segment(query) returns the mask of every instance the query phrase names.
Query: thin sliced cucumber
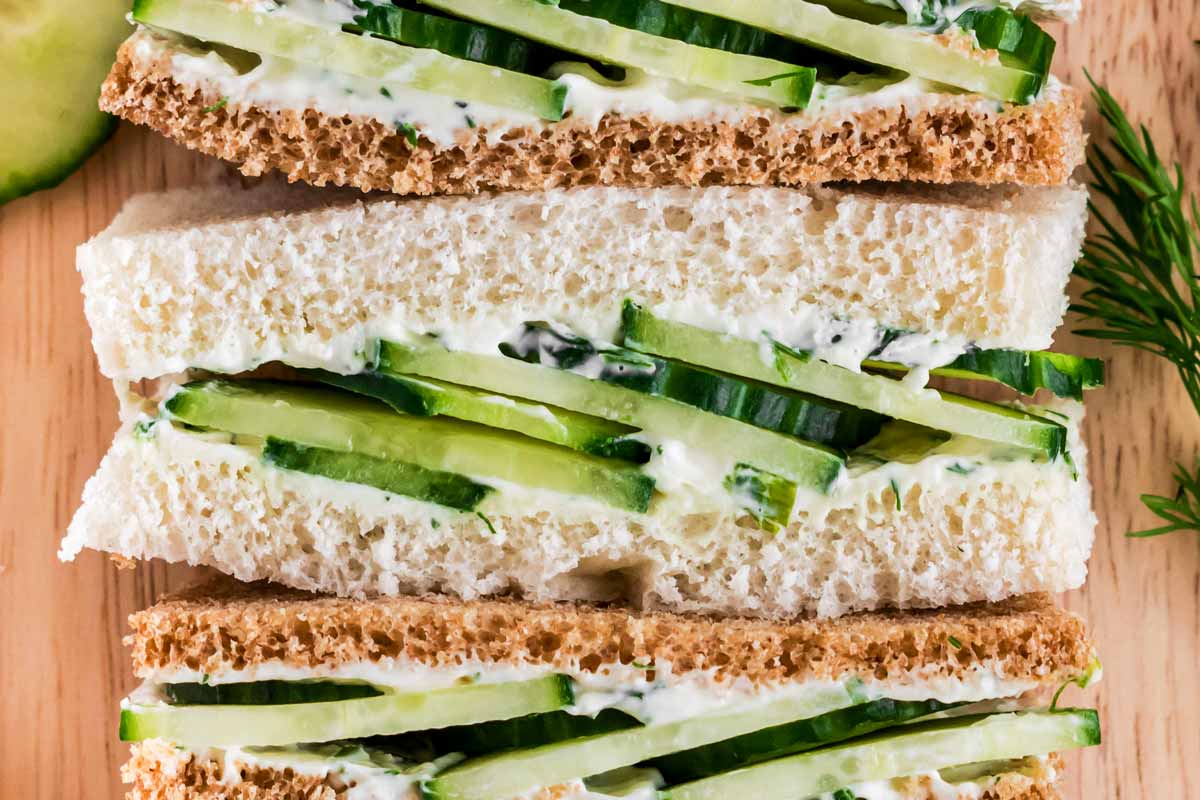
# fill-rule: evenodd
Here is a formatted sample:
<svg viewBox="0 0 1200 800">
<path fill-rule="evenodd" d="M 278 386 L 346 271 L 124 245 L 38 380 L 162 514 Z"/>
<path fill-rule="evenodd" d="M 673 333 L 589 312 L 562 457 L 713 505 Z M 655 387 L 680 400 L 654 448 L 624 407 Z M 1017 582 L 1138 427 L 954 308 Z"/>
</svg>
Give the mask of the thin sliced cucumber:
<svg viewBox="0 0 1200 800">
<path fill-rule="evenodd" d="M 540 42 L 607 63 L 641 69 L 649 73 L 743 98 L 790 108 L 803 108 L 809 103 L 817 74 L 813 68 L 755 56 L 744 55 L 703 47 L 614 25 L 604 20 L 573 13 L 536 0 L 423 0 L 427 4 L 453 14 L 515 32 Z"/>
<path fill-rule="evenodd" d="M 418 753 L 433 756 L 450 753 L 459 753 L 472 757 L 515 749 L 535 747 L 588 736 L 593 736 L 641 726 L 636 718 L 616 709 L 606 708 L 594 716 L 557 711 L 461 726 L 456 726 L 373 740 L 370 746 L 394 753 Z"/>
<path fill-rule="evenodd" d="M 268 436 L 262 449 L 262 461 L 276 468 L 301 472 L 340 481 L 362 484 L 388 492 L 463 511 L 474 511 L 494 489 L 453 472 L 428 469 L 414 464 L 362 454 L 309 446 Z"/>
<path fill-rule="evenodd" d="M 1028 71 L 1045 79 L 1049 72 L 1056 47 L 1055 40 L 1043 30 L 1028 15 L 998 6 L 991 8 L 981 7 L 967 8 L 955 17 L 947 16 L 945 8 L 936 7 L 929 3 L 922 3 L 915 20 L 897 5 L 891 8 L 869 0 L 813 0 L 838 14 L 867 22 L 900 25 L 915 23 L 940 33 L 952 27 L 971 33 L 981 49 L 997 51 L 1003 64 Z"/>
<path fill-rule="evenodd" d="M 791 756 L 671 787 L 660 795 L 671 800 L 726 800 L 732 797 L 770 797 L 774 800 L 800 800 L 858 783 L 887 780 L 974 762 L 1009 759 L 1079 748 L 1100 743 L 1099 719 L 1093 710 L 1000 713 L 919 724 L 840 745 Z"/>
<path fill-rule="evenodd" d="M 574 372 L 590 378 L 644 393 L 667 398 L 696 407 L 704 411 L 835 448 L 848 449 L 866 442 L 878 433 L 884 420 L 880 415 L 851 406 L 775 388 L 771 386 L 614 346 L 596 344 L 587 339 L 551 327 L 543 323 L 527 323 L 517 338 L 500 346 L 504 354 L 527 362 Z"/>
<path fill-rule="evenodd" d="M 668 784 L 690 781 L 856 737 L 939 713 L 954 706 L 934 700 L 907 702 L 884 698 L 837 710 L 814 717 L 758 730 L 701 747 L 678 751 L 653 760 L 650 765 L 659 770 Z"/>
<path fill-rule="evenodd" d="M 433 340 L 410 344 L 380 342 L 377 370 L 391 374 L 415 374 L 525 398 L 592 415 L 655 432 L 727 461 L 726 474 L 741 462 L 791 479 L 800 487 L 823 493 L 827 492 L 842 471 L 843 457 L 825 448 L 702 411 L 672 400 L 648 395 L 574 374 L 504 357 L 448 350 Z"/>
<path fill-rule="evenodd" d="M 1026 15 L 1015 13 L 1007 8 L 970 8 L 955 19 L 953 25 L 974 35 L 980 47 L 985 50 L 996 50 L 999 54 L 1001 62 L 1007 66 L 1028 71 L 1032 75 L 1039 76 L 1043 85 L 1050 70 L 1056 48 L 1055 40 Z"/>
<path fill-rule="evenodd" d="M 619 458 L 637 463 L 649 461 L 651 449 L 645 443 L 630 437 L 635 428 L 593 416 L 432 379 L 370 372 L 347 376 L 316 370 L 305 370 L 304 374 L 325 383 L 381 400 L 402 413 L 424 416 L 442 415 L 512 431 L 594 455 Z"/>
<path fill-rule="evenodd" d="M 1104 382 L 1104 364 L 1102 360 L 1052 352 L 998 349 L 968 351 L 947 365 L 931 370 L 931 374 L 946 377 L 997 382 L 1010 387 L 1026 395 L 1032 395 L 1043 388 L 1060 397 L 1082 399 L 1084 391 L 1102 386 Z M 897 363 L 868 359 L 862 363 L 864 368 L 894 371 L 907 371 L 908 367 Z"/>
<path fill-rule="evenodd" d="M 845 403 L 927 427 L 994 441 L 1040 452 L 1051 461 L 1065 453 L 1066 429 L 1062 424 L 1017 409 L 931 389 L 914 391 L 889 378 L 857 373 L 775 345 L 773 366 L 765 363 L 759 343 L 656 317 L 639 305 L 627 302 L 623 313 L 624 343 L 633 349 L 736 374 Z"/>
<path fill-rule="evenodd" d="M 657 0 L 641 0 L 633 4 L 625 0 L 558 0 L 558 8 L 578 14 L 603 19 L 615 25 L 636 30 L 656 36 L 674 39 L 696 46 L 717 49 L 733 53 L 774 58 L 794 57 L 802 47 L 792 42 L 757 28 Z"/>
<path fill-rule="evenodd" d="M 0 4 L 0 75 L 0 107 L 6 110 L 0 125 L 0 204 L 38 190 L 53 187 L 73 173 L 89 155 L 108 139 L 117 125 L 114 119 L 98 110 L 97 102 L 102 81 L 112 66 L 119 43 L 132 31 L 125 19 L 129 3 L 125 0 L 95 0 L 85 3 L 17 0 Z"/>
<path fill-rule="evenodd" d="M 222 746 L 263 746 L 341 740 L 476 723 L 556 710 L 575 702 L 571 679 L 562 675 L 552 675 L 523 682 L 468 685 L 422 692 L 385 694 L 380 696 L 321 703 L 305 703 L 282 705 L 203 706 L 130 705 L 122 710 L 119 734 L 122 742 L 158 738 L 185 745 Z"/>
<path fill-rule="evenodd" d="M 673 4 L 747 24 L 820 48 L 1005 101 L 1024 103 L 1031 101 L 1041 89 L 1046 74 L 988 58 L 985 50 L 964 48 L 942 41 L 939 37 L 904 26 L 888 27 L 838 15 L 822 5 L 804 0 L 672 0 Z"/>
<path fill-rule="evenodd" d="M 358 2 L 363 13 L 355 17 L 355 26 L 361 31 L 412 47 L 433 49 L 450 56 L 490 65 L 511 71 L 531 73 L 536 71 L 534 60 L 543 48 L 522 37 L 493 27 L 418 11 L 393 5 L 375 5 Z"/>
<path fill-rule="evenodd" d="M 797 491 L 796 485 L 785 478 L 756 468 L 747 464 L 737 464 L 723 481 L 724 488 L 733 495 L 738 505 L 755 519 L 763 530 L 775 533 L 783 529 L 790 521 L 795 504 Z"/>
<path fill-rule="evenodd" d="M 212 381 L 188 384 L 166 401 L 165 410 L 173 417 L 191 425 L 246 436 L 283 439 L 312 447 L 412 464 L 425 469 L 456 473 L 484 482 L 489 478 L 570 495 L 586 496 L 617 507 L 642 513 L 648 508 L 655 481 L 635 467 L 554 446 L 511 433 L 456 420 L 403 415 L 378 402 L 336 390 L 266 381 Z"/>
<path fill-rule="evenodd" d="M 224 684 L 198 683 L 194 682 L 163 684 L 161 690 L 171 705 L 272 705 L 315 702 L 325 702 L 383 695 L 383 691 L 368 684 L 327 681 L 298 681 L 267 680 Z"/>
<path fill-rule="evenodd" d="M 137 22 L 258 53 L 268 54 L 390 84 L 407 86 L 423 91 L 515 110 L 550 120 L 562 119 L 566 87 L 548 80 L 449 56 L 431 50 L 406 47 L 387 41 L 357 35 L 280 15 L 257 11 L 250 5 L 214 0 L 134 0 L 133 16 Z"/>
<path fill-rule="evenodd" d="M 949 441 L 953 437 L 949 433 L 911 424 L 900 420 L 894 420 L 883 427 L 879 435 L 850 453 L 848 464 L 870 463 L 876 465 L 886 463 L 915 464 L 927 457 L 933 450 Z"/>
<path fill-rule="evenodd" d="M 764 706 L 738 713 L 705 716 L 578 739 L 470 760 L 437 776 L 425 786 L 426 797 L 436 800 L 490 800 L 516 796 L 533 787 L 550 785 L 639 763 L 681 750 L 703 746 L 772 726 L 816 716 L 860 702 L 856 687 L 848 684 L 801 696 L 784 698 Z"/>
</svg>

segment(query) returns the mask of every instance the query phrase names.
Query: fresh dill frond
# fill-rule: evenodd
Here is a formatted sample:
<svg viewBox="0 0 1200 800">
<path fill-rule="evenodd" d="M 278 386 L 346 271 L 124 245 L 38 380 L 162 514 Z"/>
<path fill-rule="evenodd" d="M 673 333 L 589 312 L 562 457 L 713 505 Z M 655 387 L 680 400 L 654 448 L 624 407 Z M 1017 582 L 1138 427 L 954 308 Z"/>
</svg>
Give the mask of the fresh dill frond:
<svg viewBox="0 0 1200 800">
<path fill-rule="evenodd" d="M 1196 457 L 1196 473 L 1189 473 L 1183 464 L 1176 464 L 1175 480 L 1178 488 L 1174 497 L 1145 494 L 1141 496 L 1142 502 L 1167 524 L 1155 528 L 1128 533 L 1130 537 L 1145 538 L 1181 531 L 1194 531 L 1200 534 L 1200 457 Z"/>
<path fill-rule="evenodd" d="M 1102 230 L 1088 237 L 1075 272 L 1089 284 L 1072 309 L 1095 325 L 1077 330 L 1077 334 L 1147 351 L 1168 360 L 1175 366 L 1192 403 L 1200 413 L 1200 275 L 1196 270 L 1200 252 L 1200 207 L 1195 194 L 1185 191 L 1182 167 L 1176 162 L 1172 168 L 1164 164 L 1145 125 L 1136 130 L 1112 95 L 1087 74 L 1100 114 L 1110 128 L 1108 147 L 1096 143 L 1092 148 L 1087 162 L 1092 173 L 1090 211 Z M 1200 530 L 1200 458 L 1194 476 L 1181 465 L 1177 465 L 1175 498 L 1143 494 L 1142 502 L 1167 524 L 1129 535 L 1144 537 L 1185 530 Z M 1112 210 L 1104 210 L 1094 200 L 1108 201 Z"/>
<path fill-rule="evenodd" d="M 1112 214 L 1089 202 L 1093 217 L 1104 230 L 1088 238 L 1075 273 L 1090 284 L 1071 309 L 1098 325 L 1075 331 L 1079 335 L 1108 340 L 1154 353 L 1174 363 L 1194 404 L 1200 410 L 1200 280 L 1195 263 L 1200 249 L 1200 207 L 1194 194 L 1185 194 L 1182 168 L 1177 162 L 1172 170 L 1163 163 L 1145 126 L 1137 133 L 1114 98 L 1088 75 L 1099 110 L 1111 129 L 1110 150 L 1096 144 L 1087 162 L 1094 177 L 1090 185 L 1095 195 L 1112 203 Z"/>
</svg>

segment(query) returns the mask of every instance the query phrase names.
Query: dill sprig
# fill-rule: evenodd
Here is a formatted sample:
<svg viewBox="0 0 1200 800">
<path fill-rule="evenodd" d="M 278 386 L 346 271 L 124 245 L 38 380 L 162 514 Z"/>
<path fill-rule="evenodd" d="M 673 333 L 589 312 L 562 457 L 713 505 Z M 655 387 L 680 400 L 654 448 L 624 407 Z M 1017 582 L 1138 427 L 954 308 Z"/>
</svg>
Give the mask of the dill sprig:
<svg viewBox="0 0 1200 800">
<path fill-rule="evenodd" d="M 1189 474 L 1183 464 L 1176 464 L 1176 472 L 1174 477 L 1179 487 L 1174 497 L 1145 494 L 1141 496 L 1142 502 L 1159 517 L 1167 523 L 1160 527 L 1128 533 L 1130 537 L 1146 538 L 1181 531 L 1200 531 L 1200 456 L 1196 463 L 1197 470 L 1195 474 Z"/>
<path fill-rule="evenodd" d="M 1200 281 L 1195 262 L 1200 250 L 1200 208 L 1195 195 L 1185 191 L 1182 167 L 1176 162 L 1172 169 L 1163 163 L 1145 126 L 1136 131 L 1113 96 L 1087 73 L 1100 114 L 1110 127 L 1109 149 L 1095 144 L 1088 157 L 1093 195 L 1088 207 L 1102 231 L 1087 238 L 1076 273 L 1090 284 L 1071 309 L 1099 325 L 1075 331 L 1080 335 L 1106 340 L 1154 353 L 1174 364 L 1195 407 L 1200 413 Z M 1151 495 L 1143 495 L 1143 502 L 1168 525 L 1132 535 L 1149 536 L 1179 530 L 1200 529 L 1200 461 L 1195 476 L 1178 464 L 1179 493 L 1174 499 Z M 1109 201 L 1113 210 L 1111 214 L 1095 203 L 1096 197 Z"/>
</svg>

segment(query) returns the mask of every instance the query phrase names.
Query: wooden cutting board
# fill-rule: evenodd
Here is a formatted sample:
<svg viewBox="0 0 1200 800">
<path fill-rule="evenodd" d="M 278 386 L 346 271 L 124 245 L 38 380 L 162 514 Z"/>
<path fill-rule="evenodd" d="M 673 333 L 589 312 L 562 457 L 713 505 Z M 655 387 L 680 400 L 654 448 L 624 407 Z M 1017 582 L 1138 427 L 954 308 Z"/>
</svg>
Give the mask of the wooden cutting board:
<svg viewBox="0 0 1200 800">
<path fill-rule="evenodd" d="M 54 552 L 88 478 L 116 428 L 116 404 L 109 383 L 96 371 L 74 268 L 74 247 L 106 226 L 128 196 L 136 192 L 190 185 L 210 175 L 214 164 L 127 126 L 76 176 L 57 189 L 0 208 L 0 611 L 0 797 L 27 800 L 120 798 L 118 771 L 127 749 L 116 740 L 117 704 L 133 683 L 121 637 L 126 616 L 195 574 L 186 568 L 153 564 L 122 571 L 92 552 L 70 565 L 58 564 Z M 1200 452 L 1200 422 L 1172 370 L 1151 357 L 1072 338 L 1063 331 L 1059 347 L 1109 359 L 1110 387 L 1090 395 L 1086 427 L 1099 528 L 1087 589 L 1066 596 L 1065 604 L 1090 619 L 1106 669 L 1103 683 L 1085 696 L 1072 689 L 1067 701 L 1099 705 L 1107 744 L 1069 759 L 1068 798 L 1200 798 L 1200 538 L 1192 534 L 1147 541 L 1126 540 L 1123 532 L 1154 522 L 1138 501 L 1139 492 L 1168 492 L 1170 463 Z M 1147 123 L 1160 147 L 1181 159 L 1192 190 L 1200 189 L 1200 7 L 1194 0 L 1085 0 L 1084 18 L 1067 31 L 1055 30 L 1060 46 L 1057 74 L 1080 86 L 1084 67 L 1110 88 L 1135 119 Z"/>
</svg>

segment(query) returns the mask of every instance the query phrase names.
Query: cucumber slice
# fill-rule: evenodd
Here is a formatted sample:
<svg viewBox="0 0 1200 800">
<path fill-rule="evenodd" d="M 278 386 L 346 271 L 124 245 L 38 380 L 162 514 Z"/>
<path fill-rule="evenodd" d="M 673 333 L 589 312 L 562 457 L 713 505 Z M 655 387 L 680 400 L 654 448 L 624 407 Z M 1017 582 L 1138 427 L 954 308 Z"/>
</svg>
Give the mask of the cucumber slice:
<svg viewBox="0 0 1200 800">
<path fill-rule="evenodd" d="M 1081 400 L 1084 391 L 1102 386 L 1104 382 L 1104 364 L 1102 360 L 1052 352 L 999 349 L 967 351 L 947 365 L 931 370 L 931 375 L 1001 383 L 1026 395 L 1033 395 L 1040 389 L 1047 389 L 1057 396 Z M 907 371 L 908 367 L 901 364 L 868 359 L 861 364 L 865 368 L 893 371 Z"/>
<path fill-rule="evenodd" d="M 984 50 L 966 51 L 935 36 L 906 26 L 888 27 L 838 15 L 825 6 L 803 0 L 671 0 L 673 4 L 747 24 L 820 48 L 1005 101 L 1024 103 L 1031 101 L 1041 89 L 1045 79 L 1045 73 L 990 59 Z"/>
<path fill-rule="evenodd" d="M 365 32 L 411 47 L 434 49 L 446 55 L 518 72 L 532 73 L 540 70 L 535 67 L 535 58 L 539 65 L 547 60 L 539 52 L 546 50 L 524 38 L 489 26 L 421 12 L 392 5 L 373 5 L 357 0 L 356 5 L 365 12 L 354 19 L 357 32 Z"/>
<path fill-rule="evenodd" d="M 859 373 L 809 357 L 778 345 L 774 349 L 775 365 L 765 364 L 759 343 L 656 317 L 637 304 L 627 302 L 623 311 L 624 344 L 633 349 L 720 370 L 842 402 L 922 426 L 994 441 L 1040 452 L 1051 461 L 1065 453 L 1066 428 L 1061 424 L 1023 411 L 950 393 L 928 389 L 913 391 L 892 379 Z"/>
<path fill-rule="evenodd" d="M 1002 64 L 1011 67 L 1024 70 L 1040 78 L 1039 91 L 1049 73 L 1056 47 L 1055 40 L 1026 15 L 1015 13 L 1008 9 L 996 7 L 991 9 L 973 8 L 967 10 L 954 20 L 953 26 L 973 33 L 980 47 L 985 50 L 997 50 Z"/>
<path fill-rule="evenodd" d="M 273 55 L 343 73 L 378 80 L 381 84 L 404 85 L 423 91 L 515 110 L 550 120 L 562 119 L 566 87 L 548 80 L 453 57 L 427 49 L 412 48 L 252 9 L 252 5 L 213 0 L 134 0 L 133 15 L 135 21 L 205 40 L 259 53 Z"/>
<path fill-rule="evenodd" d="M 619 458 L 637 463 L 649 461 L 651 452 L 648 444 L 628 437 L 636 432 L 635 428 L 592 416 L 431 379 L 371 372 L 347 376 L 316 370 L 303 370 L 304 374 L 325 383 L 381 400 L 402 413 L 424 416 L 443 415 L 515 432 L 594 455 Z"/>
<path fill-rule="evenodd" d="M 268 436 L 262 448 L 262 461 L 276 468 L 302 472 L 341 481 L 367 485 L 381 490 L 462 511 L 474 511 L 494 489 L 452 472 L 427 469 L 413 464 L 355 453 L 309 446 Z"/>
<path fill-rule="evenodd" d="M 670 800 L 726 800 L 731 797 L 770 797 L 774 800 L 800 800 L 858 783 L 887 780 L 973 762 L 1008 759 L 1079 748 L 1100 743 L 1099 721 L 1095 710 L 1078 710 L 1001 713 L 926 723 L 832 747 L 780 759 L 672 787 L 659 795 Z"/>
<path fill-rule="evenodd" d="M 857 687 L 849 684 L 797 697 L 784 698 L 746 712 L 696 717 L 676 722 L 654 725 L 469 760 L 440 774 L 424 786 L 426 797 L 432 800 L 487 800 L 517 796 L 533 787 L 551 785 L 635 764 L 684 749 L 694 748 L 742 735 L 766 727 L 819 715 L 858 703 Z"/>
<path fill-rule="evenodd" d="M 582 15 L 602 19 L 621 27 L 633 29 L 648 34 L 677 40 L 696 46 L 717 49 L 737 54 L 789 59 L 797 56 L 802 48 L 795 43 L 757 28 L 657 0 L 640 0 L 636 4 L 624 0 L 559 0 L 557 4 L 560 9 Z"/>
<path fill-rule="evenodd" d="M 540 442 L 511 433 L 450 419 L 415 417 L 399 414 L 381 403 L 334 390 L 265 381 L 212 381 L 188 384 L 166 401 L 165 410 L 173 417 L 190 425 L 248 436 L 283 439 L 316 448 L 363 455 L 486 480 L 492 478 L 524 486 L 591 498 L 630 511 L 645 512 L 653 492 L 654 480 L 636 468 Z"/>
<path fill-rule="evenodd" d="M 131 705 L 122 710 L 120 728 L 122 742 L 158 738 L 185 745 L 218 746 L 261 746 L 342 740 L 475 723 L 561 709 L 575 701 L 571 680 L 564 675 L 554 675 L 522 682 L 468 685 L 415 693 L 390 693 L 374 697 L 327 702 L 278 705 L 207 706 Z"/>
<path fill-rule="evenodd" d="M 770 386 L 613 346 L 597 345 L 584 338 L 552 328 L 544 323 L 527 323 L 515 341 L 503 343 L 500 348 L 505 355 L 531 363 L 569 371 L 628 389 L 685 403 L 704 411 L 835 448 L 848 449 L 866 442 L 878 433 L 884 420 L 880 415 L 847 405 L 776 389 Z"/>
<path fill-rule="evenodd" d="M 272 705 L 315 702 L 325 702 L 379 696 L 384 692 L 368 684 L 327 681 L 297 681 L 268 680 L 227 684 L 187 683 L 164 684 L 160 688 L 171 705 Z"/>
<path fill-rule="evenodd" d="M 981 50 L 994 50 L 998 52 L 1002 64 L 1027 71 L 1040 77 L 1043 84 L 1049 73 L 1056 47 L 1056 41 L 1027 15 L 1002 7 L 987 8 L 981 7 L 969 8 L 952 19 L 948 18 L 944 9 L 924 4 L 918 13 L 920 18 L 914 22 L 938 33 L 953 28 L 972 33 Z M 899 7 L 891 8 L 866 0 L 813 0 L 838 14 L 867 22 L 900 25 L 910 24 L 915 21 Z"/>
<path fill-rule="evenodd" d="M 851 466 L 863 463 L 875 465 L 895 462 L 907 464 L 916 464 L 928 456 L 932 451 L 952 438 L 949 433 L 919 426 L 899 420 L 895 420 L 885 425 L 879 435 L 864 445 L 851 452 L 848 461 Z"/>
<path fill-rule="evenodd" d="M 75 171 L 113 132 L 117 121 L 97 109 L 100 86 L 113 63 L 118 45 L 132 30 L 126 19 L 128 0 L 95 0 L 87 3 L 19 1 L 0 3 L 0 73 L 7 77 L 0 83 L 0 106 L 7 110 L 0 124 L 0 204 L 41 189 L 54 187 Z"/>
<path fill-rule="evenodd" d="M 414 374 L 525 398 L 608 419 L 673 438 L 695 448 L 727 459 L 726 474 L 741 462 L 782 476 L 802 487 L 825 494 L 842 471 L 842 456 L 825 448 L 750 426 L 738 421 L 703 412 L 672 400 L 648 395 L 574 374 L 503 357 L 448 350 L 434 341 L 417 344 L 402 344 L 384 341 L 379 346 L 377 370 L 391 374 Z"/>
<path fill-rule="evenodd" d="M 774 533 L 779 532 L 789 523 L 796 500 L 797 486 L 785 478 L 756 468 L 747 464 L 737 464 L 723 482 L 724 488 L 734 496 L 739 506 L 754 518 L 762 529 Z"/>
<path fill-rule="evenodd" d="M 637 719 L 617 709 L 606 708 L 594 716 L 557 711 L 422 732 L 371 740 L 370 746 L 392 753 L 405 754 L 418 754 L 427 760 L 441 754 L 460 753 L 471 757 L 515 749 L 535 747 L 582 737 L 598 735 L 641 726 Z"/>
<path fill-rule="evenodd" d="M 540 42 L 610 64 L 641 69 L 648 73 L 703 87 L 749 100 L 764 102 L 787 108 L 804 108 L 810 100 L 816 79 L 815 69 L 757 56 L 743 55 L 694 45 L 611 24 L 605 20 L 574 13 L 537 0 L 423 0 L 426 4 L 453 14 L 515 32 Z"/>
<path fill-rule="evenodd" d="M 904 702 L 884 698 L 827 713 L 811 718 L 765 728 L 698 748 L 678 751 L 653 760 L 649 765 L 659 770 L 668 784 L 690 781 L 860 736 L 892 726 L 904 724 L 951 708 L 955 705 L 932 700 Z"/>
</svg>

